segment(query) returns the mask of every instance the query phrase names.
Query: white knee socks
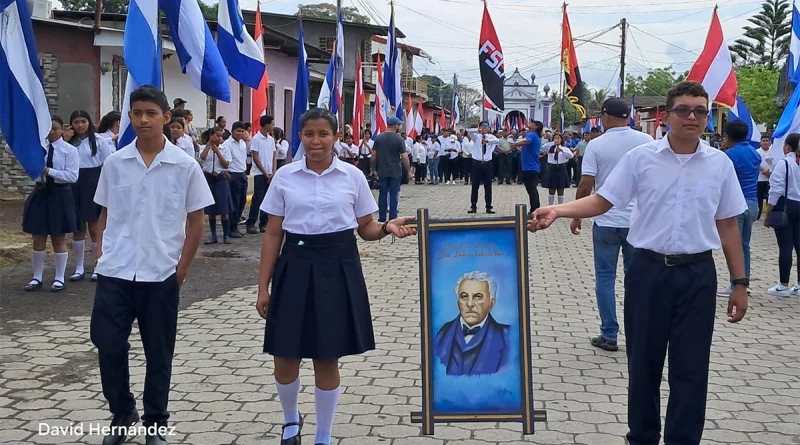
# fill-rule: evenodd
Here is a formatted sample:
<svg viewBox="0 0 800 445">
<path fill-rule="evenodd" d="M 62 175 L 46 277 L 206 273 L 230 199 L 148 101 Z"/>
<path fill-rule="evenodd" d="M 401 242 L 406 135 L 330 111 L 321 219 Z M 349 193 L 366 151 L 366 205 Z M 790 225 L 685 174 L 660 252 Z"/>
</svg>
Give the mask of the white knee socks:
<svg viewBox="0 0 800 445">
<path fill-rule="evenodd" d="M 65 282 L 65 272 L 68 260 L 68 255 L 67 251 L 62 253 L 54 253 L 55 263 L 55 280 L 60 281 L 63 283 Z"/>
<path fill-rule="evenodd" d="M 558 196 L 558 202 L 559 204 L 563 204 L 564 200 L 564 196 Z"/>
<path fill-rule="evenodd" d="M 548 203 L 549 205 L 553 205 L 554 204 L 555 196 L 556 195 L 548 195 Z"/>
<path fill-rule="evenodd" d="M 294 382 L 287 384 L 282 384 L 276 381 L 276 386 L 284 417 L 284 423 L 299 422 L 298 399 L 300 388 L 300 382 L 299 377 Z M 289 426 L 283 432 L 283 440 L 295 436 L 299 431 L 299 426 Z"/>
<path fill-rule="evenodd" d="M 39 280 L 41 282 L 43 278 L 43 272 L 45 259 L 46 255 L 46 251 L 40 251 L 32 250 L 31 252 L 33 272 L 33 279 Z"/>
<path fill-rule="evenodd" d="M 75 273 L 77 274 L 81 274 L 85 272 L 84 265 L 85 249 L 86 239 L 82 240 L 73 240 L 73 250 L 75 257 L 76 270 Z"/>
<path fill-rule="evenodd" d="M 315 440 L 316 444 L 331 444 L 331 431 L 336 409 L 338 404 L 340 392 L 340 386 L 334 389 L 326 391 L 319 388 L 315 388 L 315 402 L 317 426 Z"/>
</svg>

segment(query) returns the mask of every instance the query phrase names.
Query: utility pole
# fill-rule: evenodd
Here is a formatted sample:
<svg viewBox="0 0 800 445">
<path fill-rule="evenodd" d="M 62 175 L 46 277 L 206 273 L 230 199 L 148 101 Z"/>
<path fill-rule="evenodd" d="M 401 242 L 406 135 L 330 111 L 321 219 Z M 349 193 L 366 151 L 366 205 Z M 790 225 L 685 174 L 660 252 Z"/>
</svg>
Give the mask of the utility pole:
<svg viewBox="0 0 800 445">
<path fill-rule="evenodd" d="M 620 63 L 620 77 L 621 81 L 620 94 L 620 98 L 624 97 L 625 77 L 626 50 L 627 32 L 627 22 L 626 18 L 622 18 L 620 23 L 621 33 L 621 40 Z"/>
</svg>

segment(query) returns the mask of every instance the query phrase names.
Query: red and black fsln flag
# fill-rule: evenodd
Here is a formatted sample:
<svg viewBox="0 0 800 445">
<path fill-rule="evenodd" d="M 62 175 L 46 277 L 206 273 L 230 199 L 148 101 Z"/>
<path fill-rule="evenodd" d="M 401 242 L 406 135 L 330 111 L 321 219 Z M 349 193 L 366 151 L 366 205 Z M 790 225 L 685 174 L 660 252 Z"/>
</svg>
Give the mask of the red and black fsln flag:
<svg viewBox="0 0 800 445">
<path fill-rule="evenodd" d="M 581 119 L 585 119 L 587 116 L 585 107 L 583 86 L 577 59 L 571 30 L 565 4 L 563 8 L 562 35 L 562 52 L 561 61 L 565 77 L 565 90 L 566 98 L 577 110 Z"/>
<path fill-rule="evenodd" d="M 481 28 L 479 46 L 479 59 L 480 71 L 484 94 L 484 108 L 500 112 L 504 111 L 504 98 L 503 94 L 504 80 L 504 59 L 502 49 L 485 2 Z"/>
</svg>

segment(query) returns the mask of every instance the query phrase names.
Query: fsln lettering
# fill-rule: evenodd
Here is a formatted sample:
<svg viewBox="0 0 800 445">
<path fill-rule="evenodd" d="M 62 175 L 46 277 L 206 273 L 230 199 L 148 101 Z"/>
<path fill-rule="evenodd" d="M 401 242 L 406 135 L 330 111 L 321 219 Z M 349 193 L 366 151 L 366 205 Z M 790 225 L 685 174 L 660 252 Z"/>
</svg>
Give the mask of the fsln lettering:
<svg viewBox="0 0 800 445">
<path fill-rule="evenodd" d="M 503 77 L 503 73 L 500 71 L 500 68 L 503 64 L 503 54 L 495 48 L 491 42 L 486 40 L 481 48 L 480 53 L 487 53 L 488 56 L 485 62 L 488 66 L 494 70 L 498 77 Z"/>
</svg>

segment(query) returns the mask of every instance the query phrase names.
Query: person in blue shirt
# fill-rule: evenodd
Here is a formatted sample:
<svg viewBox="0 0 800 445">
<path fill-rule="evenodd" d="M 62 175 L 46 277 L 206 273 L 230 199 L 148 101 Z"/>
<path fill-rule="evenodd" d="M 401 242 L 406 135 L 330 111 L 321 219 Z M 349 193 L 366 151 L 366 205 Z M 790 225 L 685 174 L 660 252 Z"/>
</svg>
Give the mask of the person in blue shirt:
<svg viewBox="0 0 800 445">
<path fill-rule="evenodd" d="M 541 121 L 536 121 L 530 120 L 528 126 L 528 130 L 524 138 L 512 144 L 513 147 L 520 147 L 521 178 L 524 185 L 529 196 L 531 214 L 540 207 L 540 200 L 537 185 L 539 181 L 539 176 L 541 171 L 540 156 L 542 141 L 542 133 L 544 126 Z"/>
<path fill-rule="evenodd" d="M 761 161 L 761 157 L 748 140 L 748 126 L 742 121 L 729 121 L 724 128 L 724 145 L 730 147 L 725 152 L 732 162 L 747 205 L 747 210 L 741 214 L 737 218 L 744 256 L 745 274 L 746 278 L 750 279 L 750 242 L 753 223 L 758 215 L 758 206 L 757 183 Z M 733 284 L 716 292 L 720 296 L 729 296 L 732 292 Z"/>
</svg>

